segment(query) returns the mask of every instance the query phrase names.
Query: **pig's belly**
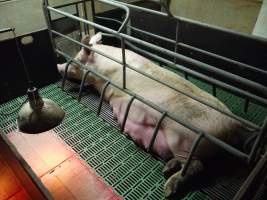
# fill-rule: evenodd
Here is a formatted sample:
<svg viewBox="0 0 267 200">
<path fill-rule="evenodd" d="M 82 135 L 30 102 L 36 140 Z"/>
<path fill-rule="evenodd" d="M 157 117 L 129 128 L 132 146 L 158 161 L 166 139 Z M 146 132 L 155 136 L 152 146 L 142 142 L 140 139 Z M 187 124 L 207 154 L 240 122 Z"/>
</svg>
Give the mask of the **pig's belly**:
<svg viewBox="0 0 267 200">
<path fill-rule="evenodd" d="M 131 116 L 131 112 L 130 112 L 126 122 L 124 131 L 128 135 L 139 145 L 143 147 L 144 149 L 148 149 L 151 139 L 152 139 L 156 123 L 148 123 L 147 120 L 149 121 L 151 117 L 149 114 L 150 113 L 146 113 L 145 112 L 145 116 L 140 117 L 146 120 L 141 120 Z M 153 152 L 163 159 L 164 160 L 169 160 L 173 155 L 168 145 L 162 128 L 160 126 L 157 136 L 153 145 Z M 116 103 L 111 103 L 113 110 L 114 113 L 117 118 L 119 123 L 122 124 L 125 113 L 125 107 L 124 103 L 120 102 L 114 102 Z M 144 115 L 144 114 L 144 113 L 140 113 L 140 115 Z"/>
</svg>

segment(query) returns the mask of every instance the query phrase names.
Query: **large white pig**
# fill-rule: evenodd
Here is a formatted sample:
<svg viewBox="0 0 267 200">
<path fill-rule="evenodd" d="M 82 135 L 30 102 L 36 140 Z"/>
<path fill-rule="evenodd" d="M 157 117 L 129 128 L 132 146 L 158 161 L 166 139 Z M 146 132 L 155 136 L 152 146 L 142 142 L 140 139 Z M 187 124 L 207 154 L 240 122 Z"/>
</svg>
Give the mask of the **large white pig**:
<svg viewBox="0 0 267 200">
<path fill-rule="evenodd" d="M 241 145 L 247 136 L 246 132 L 240 123 L 224 115 L 217 111 L 148 78 L 130 69 L 126 69 L 126 88 L 156 104 L 166 111 L 174 114 L 184 121 L 232 145 Z M 189 153 L 193 143 L 197 135 L 183 126 L 166 117 L 162 122 L 159 129 L 158 135 L 153 146 L 153 152 L 165 160 L 169 160 L 164 168 L 164 172 L 168 179 L 165 185 L 165 195 L 168 197 L 181 188 L 183 183 L 203 169 L 201 160 L 209 158 L 218 154 L 219 148 L 204 139 L 198 147 L 193 157 L 193 160 L 185 176 L 181 176 L 181 170 Z M 227 112 L 230 112 L 226 106 L 216 98 L 204 91 L 200 89 L 188 81 L 176 74 L 160 67 L 151 61 L 129 50 L 126 50 L 126 60 L 128 64 L 151 75 L 156 78 L 170 84 L 176 88 L 183 91 L 194 95 Z M 125 127 L 125 132 L 137 143 L 145 149 L 147 149 L 156 125 L 162 114 L 137 100 L 133 100 Z M 123 74 L 121 65 L 105 57 L 84 48 L 82 48 L 75 59 L 84 64 L 90 69 L 96 70 L 116 83 L 122 86 Z M 131 97 L 125 93 L 109 85 L 107 89 L 104 98 L 111 105 L 119 123 L 122 124 L 123 119 L 127 105 Z M 119 60 L 122 60 L 122 53 L 120 48 L 104 45 L 100 43 L 101 39 L 101 32 L 91 38 L 87 37 L 83 38 L 82 42 L 101 52 L 109 55 Z M 84 72 L 79 66 L 73 63 L 68 70 L 68 76 L 78 79 L 81 79 Z M 89 74 L 87 81 L 93 85 L 100 93 L 105 83 L 101 78 Z M 65 64 L 59 64 L 58 67 L 59 72 L 64 73 L 65 68 Z"/>
</svg>

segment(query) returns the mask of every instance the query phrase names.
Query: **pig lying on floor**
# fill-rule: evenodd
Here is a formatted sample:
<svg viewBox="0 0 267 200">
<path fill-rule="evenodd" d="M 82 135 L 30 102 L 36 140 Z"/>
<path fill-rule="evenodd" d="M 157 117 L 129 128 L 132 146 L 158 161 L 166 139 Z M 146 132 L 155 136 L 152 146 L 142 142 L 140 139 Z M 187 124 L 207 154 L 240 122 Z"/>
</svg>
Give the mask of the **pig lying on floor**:
<svg viewBox="0 0 267 200">
<path fill-rule="evenodd" d="M 127 69 L 126 84 L 127 89 L 132 91 L 156 104 L 165 110 L 176 115 L 176 116 L 194 126 L 232 145 L 241 145 L 247 136 L 241 124 L 217 111 L 181 94 L 130 69 Z M 160 126 L 158 134 L 152 149 L 155 154 L 168 161 L 164 169 L 164 173 L 168 178 L 165 187 L 165 193 L 166 197 L 170 196 L 182 187 L 182 184 L 200 172 L 203 168 L 201 160 L 213 157 L 217 155 L 220 149 L 203 138 L 193 157 L 193 160 L 186 174 L 182 177 L 181 172 L 192 145 L 197 135 L 183 126 L 168 118 L 164 118 Z M 227 112 L 230 112 L 226 106 L 217 99 L 176 74 L 160 67 L 149 60 L 131 51 L 126 50 L 126 60 L 128 64 L 141 70 L 149 74 L 158 79 L 166 82 L 178 89 L 194 95 Z M 133 100 L 125 126 L 125 132 L 137 143 L 145 149 L 147 149 L 155 127 L 162 114 L 137 100 Z M 111 60 L 87 49 L 82 48 L 75 59 L 84 64 L 90 69 L 94 69 L 114 82 L 122 86 L 122 66 Z M 125 93 L 109 85 L 107 89 L 104 97 L 110 104 L 120 124 L 122 123 L 127 104 L 131 97 Z M 101 38 L 101 32 L 91 38 L 87 37 L 83 38 L 82 43 L 91 46 L 98 51 L 103 52 L 121 61 L 122 57 L 121 49 L 114 47 L 100 44 Z M 91 84 L 100 92 L 106 82 L 98 77 L 93 76 L 91 72 L 86 81 Z M 68 76 L 77 79 L 81 79 L 84 72 L 78 65 L 72 63 L 68 71 Z M 58 67 L 59 72 L 64 73 L 66 64 L 59 64 Z"/>
</svg>

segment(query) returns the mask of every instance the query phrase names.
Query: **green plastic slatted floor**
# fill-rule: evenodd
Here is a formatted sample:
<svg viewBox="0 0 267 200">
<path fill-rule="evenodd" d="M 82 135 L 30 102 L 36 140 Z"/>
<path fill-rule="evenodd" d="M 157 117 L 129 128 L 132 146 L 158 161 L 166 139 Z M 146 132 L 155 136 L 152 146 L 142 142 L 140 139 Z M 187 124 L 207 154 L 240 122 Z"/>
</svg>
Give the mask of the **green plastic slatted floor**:
<svg viewBox="0 0 267 200">
<path fill-rule="evenodd" d="M 162 174 L 163 163 L 157 160 L 134 145 L 132 141 L 128 139 L 116 129 L 99 117 L 85 106 L 79 103 L 73 98 L 60 89 L 57 84 L 53 84 L 41 89 L 42 96 L 52 99 L 60 105 L 67 113 L 63 123 L 54 129 L 86 162 L 88 162 L 105 181 L 112 186 L 117 193 L 126 199 L 152 199 L 150 200 L 164 199 L 163 194 L 163 187 L 165 180 Z M 262 123 L 264 116 L 266 116 L 267 111 L 261 107 L 250 103 L 248 114 L 243 113 L 242 105 L 244 104 L 243 100 L 219 90 L 217 92 L 219 98 L 225 102 L 233 112 L 258 124 Z M 0 116 L 0 127 L 6 134 L 16 128 L 15 119 L 17 112 L 7 117 Z M 0 106 L 1 112 L 7 112 L 16 108 L 22 103 L 25 97 L 19 97 L 11 101 Z M 187 195 L 184 200 L 201 200 L 212 199 L 198 190 Z M 192 78 L 191 81 L 208 91 L 212 88 Z"/>
</svg>

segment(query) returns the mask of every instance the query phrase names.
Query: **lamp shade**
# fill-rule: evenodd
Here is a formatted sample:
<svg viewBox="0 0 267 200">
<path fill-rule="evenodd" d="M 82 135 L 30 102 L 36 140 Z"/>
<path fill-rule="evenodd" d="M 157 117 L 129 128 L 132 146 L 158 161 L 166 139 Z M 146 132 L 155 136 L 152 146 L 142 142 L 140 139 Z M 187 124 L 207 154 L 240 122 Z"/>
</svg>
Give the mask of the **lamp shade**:
<svg viewBox="0 0 267 200">
<path fill-rule="evenodd" d="M 27 92 L 29 101 L 23 105 L 18 115 L 17 121 L 18 127 L 21 132 L 33 134 L 38 133 L 44 132 L 53 128 L 57 126 L 63 119 L 65 115 L 65 113 L 60 106 L 59 107 L 56 103 L 49 99 L 43 98 L 43 99 L 39 96 L 38 91 L 36 88 L 30 88 Z"/>
</svg>

